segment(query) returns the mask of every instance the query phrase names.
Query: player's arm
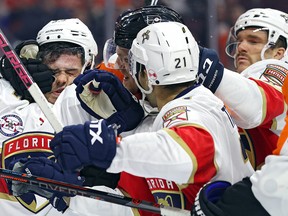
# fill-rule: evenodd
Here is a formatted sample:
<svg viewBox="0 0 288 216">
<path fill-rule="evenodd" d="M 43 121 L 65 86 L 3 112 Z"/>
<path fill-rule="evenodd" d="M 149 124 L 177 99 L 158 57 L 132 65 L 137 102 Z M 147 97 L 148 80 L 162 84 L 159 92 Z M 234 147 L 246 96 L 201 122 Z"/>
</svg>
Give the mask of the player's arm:
<svg viewBox="0 0 288 216">
<path fill-rule="evenodd" d="M 284 111 L 284 100 L 280 88 L 272 80 L 276 78 L 271 79 L 264 77 L 265 71 L 270 71 L 267 67 L 268 63 L 265 64 L 261 61 L 247 68 L 247 69 L 241 73 L 248 75 L 245 77 L 237 73 L 224 68 L 215 50 L 200 47 L 200 58 L 198 76 L 198 83 L 202 84 L 209 89 L 225 103 L 232 112 L 231 114 L 238 126 L 246 129 L 255 127 L 272 120 Z M 287 72 L 287 65 L 279 60 L 275 65 L 274 76 L 279 77 L 285 77 Z M 263 76 L 269 83 L 259 79 Z M 282 78 L 280 78 L 281 83 Z"/>
<path fill-rule="evenodd" d="M 180 127 L 168 129 L 162 129 L 156 132 L 144 133 L 138 133 L 124 138 L 117 144 L 114 130 L 104 119 L 97 122 L 87 122 L 83 125 L 70 126 L 64 127 L 63 131 L 57 134 L 51 142 L 51 147 L 58 161 L 64 169 L 68 171 L 77 170 L 90 164 L 105 169 L 109 172 L 114 173 L 125 171 L 134 175 L 146 177 L 156 177 L 166 179 L 180 183 L 189 183 L 194 176 L 193 176 L 202 165 L 211 165 L 211 175 L 215 175 L 214 158 L 215 152 L 211 135 L 203 129 L 196 128 L 192 126 Z M 193 134 L 188 140 L 182 138 L 186 133 Z M 206 146 L 199 146 L 204 142 Z M 195 150 L 190 147 L 195 145 Z M 78 150 L 81 145 L 81 151 Z M 169 172 L 166 171 L 169 166 Z"/>
<path fill-rule="evenodd" d="M 263 81 L 254 79 L 252 78 L 248 79 L 234 72 L 228 70 L 224 70 L 224 74 L 221 82 L 215 93 L 215 95 L 221 99 L 228 106 L 231 111 L 231 115 L 235 121 L 238 126 L 246 129 L 256 127 L 275 118 L 277 116 L 283 113 L 284 109 L 284 102 L 283 97 L 281 91 L 274 86 Z"/>
<path fill-rule="evenodd" d="M 148 177 L 156 177 L 172 180 L 178 183 L 190 183 L 194 179 L 198 172 L 197 171 L 202 169 L 202 166 L 206 165 L 207 176 L 212 173 L 215 174 L 214 158 L 215 150 L 213 140 L 210 134 L 203 129 L 192 127 L 194 126 L 185 126 L 181 127 L 174 127 L 170 129 L 162 129 L 153 133 L 141 133 L 130 136 L 123 139 L 118 147 L 116 155 L 107 171 L 114 172 L 118 170 L 123 170 L 136 175 Z M 185 138 L 186 133 L 192 135 L 187 138 Z M 169 167 L 169 172 L 167 172 L 167 167 Z M 206 146 L 202 146 L 204 142 Z"/>
</svg>

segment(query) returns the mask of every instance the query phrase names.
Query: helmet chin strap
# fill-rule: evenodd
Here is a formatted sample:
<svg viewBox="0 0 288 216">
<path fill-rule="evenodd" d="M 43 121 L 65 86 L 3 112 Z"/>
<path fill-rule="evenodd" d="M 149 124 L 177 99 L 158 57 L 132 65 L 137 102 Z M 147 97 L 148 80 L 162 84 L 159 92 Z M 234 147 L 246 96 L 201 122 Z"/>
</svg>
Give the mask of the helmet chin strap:
<svg viewBox="0 0 288 216">
<path fill-rule="evenodd" d="M 265 46 L 262 48 L 260 56 L 261 56 L 261 60 L 265 60 L 264 53 L 265 55 L 266 50 L 267 50 L 272 47 L 271 46 L 269 43 L 269 41 L 266 45 L 265 43 Z"/>
<path fill-rule="evenodd" d="M 151 94 L 153 90 L 153 87 L 149 81 L 150 80 L 147 80 L 148 84 L 148 90 L 145 90 L 140 84 L 138 78 L 139 72 L 140 74 L 143 68 L 143 65 L 139 63 L 140 65 L 139 70 L 133 77 L 137 86 L 142 93 L 143 94 Z"/>
<path fill-rule="evenodd" d="M 92 57 L 92 60 L 90 61 L 86 61 L 82 67 L 81 72 L 82 75 L 83 73 L 87 68 L 88 64 L 91 63 L 89 70 L 90 69 L 94 69 L 95 63 L 95 55 L 92 55 L 91 59 Z"/>
<path fill-rule="evenodd" d="M 137 77 L 135 77 L 135 79 L 134 79 L 136 84 L 139 89 L 140 89 L 141 93 L 146 95 L 147 94 L 151 94 L 153 90 L 153 87 L 149 81 L 148 82 L 148 90 L 145 90 L 139 83 Z"/>
<path fill-rule="evenodd" d="M 94 69 L 95 63 L 95 56 L 96 55 L 92 54 L 91 53 L 92 57 L 90 69 Z"/>
</svg>

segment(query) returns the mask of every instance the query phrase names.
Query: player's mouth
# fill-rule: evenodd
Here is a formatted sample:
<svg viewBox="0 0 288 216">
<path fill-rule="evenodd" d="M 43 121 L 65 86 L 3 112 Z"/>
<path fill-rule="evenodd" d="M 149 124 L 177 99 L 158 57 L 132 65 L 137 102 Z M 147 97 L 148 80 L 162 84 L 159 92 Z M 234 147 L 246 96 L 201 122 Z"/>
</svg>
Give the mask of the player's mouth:
<svg viewBox="0 0 288 216">
<path fill-rule="evenodd" d="M 56 89 L 58 90 L 53 91 L 53 94 L 57 96 L 59 96 L 61 93 L 65 88 L 63 87 L 61 88 Z"/>
<path fill-rule="evenodd" d="M 243 55 L 240 55 L 238 56 L 236 62 L 237 60 L 237 65 L 250 63 L 249 58 Z"/>
</svg>

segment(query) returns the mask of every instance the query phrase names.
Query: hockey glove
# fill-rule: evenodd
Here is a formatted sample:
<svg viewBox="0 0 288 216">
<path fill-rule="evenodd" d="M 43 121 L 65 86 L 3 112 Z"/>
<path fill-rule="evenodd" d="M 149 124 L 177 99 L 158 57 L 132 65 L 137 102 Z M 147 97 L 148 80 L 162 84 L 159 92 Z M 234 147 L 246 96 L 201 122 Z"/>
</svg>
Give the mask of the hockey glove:
<svg viewBox="0 0 288 216">
<path fill-rule="evenodd" d="M 199 46 L 200 52 L 199 67 L 197 77 L 197 81 L 199 84 L 203 84 L 206 88 L 210 89 L 213 93 L 215 93 L 222 79 L 223 75 L 224 68 L 223 64 L 219 61 L 219 58 L 215 50 L 202 47 Z"/>
<path fill-rule="evenodd" d="M 229 183 L 224 181 L 220 181 L 212 182 L 207 184 L 199 191 L 194 204 L 192 212 L 193 216 L 203 215 L 210 216 L 226 216 L 230 215 L 237 216 L 249 215 L 258 216 L 270 216 L 260 203 L 255 197 L 252 191 L 250 179 L 247 177 L 242 180 L 232 185 Z"/>
<path fill-rule="evenodd" d="M 87 186 L 91 187 L 96 186 L 106 186 L 110 188 L 114 189 L 117 187 L 119 179 L 120 179 L 120 173 L 109 173 L 104 169 L 93 166 L 86 166 L 88 167 L 84 167 L 80 172 L 80 175 L 85 178 L 85 180 L 83 184 L 83 186 Z"/>
<path fill-rule="evenodd" d="M 228 187 L 232 185 L 228 182 L 224 181 L 215 181 L 217 182 L 208 183 L 201 188 L 197 195 L 195 199 L 194 205 L 192 209 L 192 216 L 199 216 L 205 214 L 203 215 L 210 216 L 226 216 L 216 204 L 218 200 L 220 200 L 227 187 Z"/>
<path fill-rule="evenodd" d="M 15 49 L 16 53 L 19 55 L 21 60 L 28 71 L 43 93 L 51 92 L 52 83 L 54 82 L 53 71 L 49 69 L 47 65 L 42 64 L 40 60 L 35 59 L 38 51 L 38 42 L 31 40 L 25 41 L 19 44 Z M 16 93 L 18 95 L 23 99 L 27 99 L 30 103 L 35 101 L 30 94 L 5 55 L 0 60 L 0 71 L 2 75 L 6 80 L 10 82 Z"/>
<path fill-rule="evenodd" d="M 144 116 L 144 112 L 141 105 L 139 104 L 137 99 L 123 86 L 121 82 L 116 76 L 111 73 L 105 71 L 97 70 L 90 70 L 84 74 L 77 77 L 74 82 L 77 86 L 76 90 L 76 94 L 82 106 L 88 113 L 97 118 L 103 118 L 107 119 L 107 124 L 115 124 L 119 127 L 117 130 L 119 134 L 124 131 L 128 131 L 134 129 L 141 121 Z"/>
<path fill-rule="evenodd" d="M 80 170 L 84 167 L 90 165 L 94 165 L 100 168 L 107 169 L 110 165 L 116 153 L 116 135 L 113 126 L 108 126 L 106 120 L 102 119 L 98 121 L 87 122 L 83 125 L 76 125 L 68 126 L 64 127 L 60 133 L 56 134 L 54 138 L 50 141 L 50 146 L 54 154 L 57 159 L 57 161 L 65 171 L 73 172 L 76 170 Z"/>
<path fill-rule="evenodd" d="M 72 174 L 63 172 L 58 164 L 51 160 L 47 158 L 43 157 L 37 158 L 23 158 L 17 161 L 12 162 L 9 166 L 9 168 L 12 168 L 14 172 L 31 174 L 37 176 L 55 180 L 77 185 L 82 185 L 83 179 L 75 173 Z M 69 194 L 46 189 L 45 190 L 33 185 L 25 184 L 17 181 L 13 181 L 10 188 L 14 196 L 20 196 L 24 194 L 29 192 L 37 194 L 48 199 L 54 208 L 61 212 L 65 211 L 68 206 L 66 201 L 68 197 L 72 196 Z"/>
</svg>

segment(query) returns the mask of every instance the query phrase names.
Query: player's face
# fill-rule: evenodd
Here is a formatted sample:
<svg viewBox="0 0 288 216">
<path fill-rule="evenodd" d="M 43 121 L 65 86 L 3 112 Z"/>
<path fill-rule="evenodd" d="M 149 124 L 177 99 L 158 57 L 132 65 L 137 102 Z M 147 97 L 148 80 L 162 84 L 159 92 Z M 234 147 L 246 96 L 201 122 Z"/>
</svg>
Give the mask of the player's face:
<svg viewBox="0 0 288 216">
<path fill-rule="evenodd" d="M 129 72 L 129 68 L 128 55 L 129 50 L 128 49 L 117 46 L 116 51 L 118 57 L 116 61 L 119 66 L 121 70 L 120 70 L 124 76 L 123 83 L 124 86 L 133 94 L 137 93 L 138 89 L 138 88 L 132 76 Z"/>
<path fill-rule="evenodd" d="M 74 79 L 81 73 L 82 67 L 81 59 L 79 56 L 75 55 L 62 54 L 55 62 L 48 64 L 48 67 L 52 69 L 53 70 L 55 74 L 54 75 L 55 79 L 53 83 L 52 82 L 52 87 L 51 91 L 45 94 L 45 96 L 50 103 L 54 104 L 60 94 L 68 85 L 72 84 Z"/>
<path fill-rule="evenodd" d="M 245 29 L 240 31 L 237 35 L 237 40 L 238 44 L 235 57 L 234 60 L 237 72 L 240 73 L 245 69 L 254 63 L 260 61 L 261 59 L 261 52 L 267 42 L 267 32 L 262 30 L 258 31 L 255 31 L 255 28 L 248 28 L 250 29 Z"/>
</svg>

